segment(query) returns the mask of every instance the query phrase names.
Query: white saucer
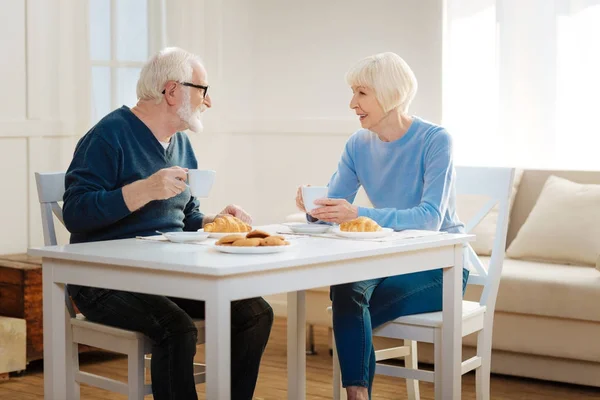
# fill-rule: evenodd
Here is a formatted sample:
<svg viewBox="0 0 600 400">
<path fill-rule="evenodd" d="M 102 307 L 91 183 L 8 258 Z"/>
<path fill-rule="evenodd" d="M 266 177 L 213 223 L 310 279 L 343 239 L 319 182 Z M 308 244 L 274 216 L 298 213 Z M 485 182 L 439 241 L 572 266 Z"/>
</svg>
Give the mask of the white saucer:
<svg viewBox="0 0 600 400">
<path fill-rule="evenodd" d="M 321 224 L 299 223 L 288 223 L 284 225 L 291 229 L 295 233 L 304 233 L 308 234 L 325 233 L 331 229 L 330 225 Z"/>
<path fill-rule="evenodd" d="M 267 254 L 278 253 L 286 251 L 295 246 L 293 243 L 288 245 L 278 246 L 257 246 L 253 247 L 235 246 L 231 246 L 215 245 L 212 247 L 219 251 L 224 253 L 237 254 Z"/>
<path fill-rule="evenodd" d="M 162 235 L 167 238 L 169 241 L 177 243 L 197 242 L 205 240 L 209 237 L 208 233 L 200 232 L 167 232 Z"/>
<path fill-rule="evenodd" d="M 351 232 L 341 231 L 339 226 L 332 229 L 332 233 L 339 236 L 348 238 L 357 239 L 370 239 L 386 237 L 392 235 L 394 232 L 394 230 L 390 228 L 383 228 L 379 231 L 373 232 Z"/>
</svg>

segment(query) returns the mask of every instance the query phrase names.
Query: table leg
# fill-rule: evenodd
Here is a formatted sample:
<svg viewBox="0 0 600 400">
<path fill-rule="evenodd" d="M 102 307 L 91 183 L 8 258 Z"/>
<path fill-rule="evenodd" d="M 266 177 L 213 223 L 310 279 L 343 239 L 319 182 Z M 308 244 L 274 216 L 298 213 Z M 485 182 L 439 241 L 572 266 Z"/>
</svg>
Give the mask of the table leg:
<svg viewBox="0 0 600 400">
<path fill-rule="evenodd" d="M 443 399 L 459 400 L 461 396 L 462 328 L 462 282 L 463 248 L 461 244 L 454 246 L 454 266 L 449 268 L 445 268 L 443 274 L 443 313 L 442 336 L 442 390 L 436 392 L 441 393 Z"/>
<path fill-rule="evenodd" d="M 231 393 L 230 377 L 231 365 L 231 304 L 229 300 L 221 298 L 210 299 L 205 302 L 206 328 L 206 399 L 213 399 L 226 400 L 230 399 Z"/>
<path fill-rule="evenodd" d="M 301 400 L 305 399 L 306 393 L 306 326 L 305 303 L 305 292 L 302 291 L 288 293 L 287 304 L 287 355 L 288 377 L 288 400 Z"/>
<path fill-rule="evenodd" d="M 53 282 L 53 265 L 43 267 L 43 329 L 44 351 L 44 397 L 50 399 L 79 399 L 79 385 L 74 385 L 73 346 L 71 342 L 71 335 L 69 319 L 65 305 L 64 295 L 65 285 Z"/>
</svg>

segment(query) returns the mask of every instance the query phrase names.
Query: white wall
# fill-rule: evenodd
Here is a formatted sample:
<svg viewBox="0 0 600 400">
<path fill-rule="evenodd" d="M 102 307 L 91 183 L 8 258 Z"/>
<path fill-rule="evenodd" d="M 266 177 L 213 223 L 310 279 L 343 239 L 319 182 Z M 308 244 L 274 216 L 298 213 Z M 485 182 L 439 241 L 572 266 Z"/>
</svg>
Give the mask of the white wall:
<svg viewBox="0 0 600 400">
<path fill-rule="evenodd" d="M 192 137 L 201 168 L 217 169 L 218 178 L 211 197 L 203 202 L 204 211 L 216 212 L 228 203 L 240 204 L 253 214 L 258 224 L 282 221 L 294 208 L 295 187 L 302 183 L 325 184 L 334 170 L 346 139 L 360 126 L 348 107 L 350 92 L 344 81 L 344 72 L 360 58 L 380 51 L 394 51 L 404 57 L 414 70 L 419 81 L 419 91 L 411 111 L 435 122 L 441 120 L 442 0 L 374 0 L 368 3 L 356 0 L 306 0 L 299 2 L 272 0 L 170 0 L 166 3 L 168 44 L 181 46 L 202 55 L 208 70 L 214 106 L 206 115 L 206 132 Z M 0 96 L 0 169 L 4 172 L 0 208 L 0 254 L 25 251 L 28 246 L 42 245 L 41 225 L 33 172 L 66 170 L 77 139 L 86 132 L 89 113 L 88 75 L 86 36 L 86 2 L 79 0 L 0 0 L 0 52 L 3 56 L 0 72 L 6 78 Z M 153 41 L 161 36 L 151 31 Z"/>
<path fill-rule="evenodd" d="M 345 71 L 362 57 L 384 51 L 396 51 L 412 66 L 419 81 L 419 91 L 411 109 L 413 113 L 436 122 L 441 120 L 442 0 L 378 0 L 367 3 L 357 0 L 287 2 L 275 0 L 223 0 L 216 2 L 205 2 L 205 27 L 203 40 L 188 43 L 202 53 L 208 68 L 214 107 L 206 113 L 207 132 L 193 138 L 201 166 L 218 170 L 217 183 L 212 197 L 204 202 L 209 209 L 216 209 L 230 202 L 236 202 L 247 208 L 259 223 L 279 222 L 294 211 L 295 188 L 302 183 L 326 184 L 336 165 L 348 136 L 360 127 L 349 107 L 350 91 L 344 80 Z"/>
<path fill-rule="evenodd" d="M 2 187 L 0 199 L 0 254 L 25 252 L 28 246 L 37 246 L 43 244 L 39 207 L 33 174 L 36 171 L 46 171 L 66 169 L 78 136 L 84 124 L 80 121 L 85 118 L 85 101 L 78 83 L 85 79 L 85 68 L 80 68 L 75 53 L 81 46 L 83 22 L 75 16 L 82 12 L 84 3 L 76 0 L 0 0 L 0 52 L 2 59 L 0 66 L 0 74 L 3 78 L 3 87 L 0 93 L 0 170 L 2 174 Z"/>
</svg>

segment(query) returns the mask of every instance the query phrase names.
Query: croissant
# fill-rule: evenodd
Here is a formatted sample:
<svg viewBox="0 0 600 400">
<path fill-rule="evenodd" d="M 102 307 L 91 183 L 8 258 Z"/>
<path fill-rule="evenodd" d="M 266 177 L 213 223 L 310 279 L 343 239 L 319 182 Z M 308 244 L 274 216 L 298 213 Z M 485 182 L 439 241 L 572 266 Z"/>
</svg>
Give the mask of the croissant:
<svg viewBox="0 0 600 400">
<path fill-rule="evenodd" d="M 348 232 L 371 232 L 380 231 L 381 227 L 373 220 L 367 217 L 363 216 L 340 224 L 340 230 Z"/>
<path fill-rule="evenodd" d="M 235 217 L 229 215 L 225 215 L 216 217 L 213 222 L 204 225 L 204 231 L 207 232 L 223 233 L 248 232 L 252 230 L 251 226 L 245 223 L 239 219 Z"/>
</svg>

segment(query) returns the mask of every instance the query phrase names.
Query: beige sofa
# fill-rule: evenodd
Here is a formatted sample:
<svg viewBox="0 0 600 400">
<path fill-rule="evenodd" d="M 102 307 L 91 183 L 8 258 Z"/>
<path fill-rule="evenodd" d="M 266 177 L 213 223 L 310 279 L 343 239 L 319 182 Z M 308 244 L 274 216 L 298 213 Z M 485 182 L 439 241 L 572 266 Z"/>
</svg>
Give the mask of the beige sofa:
<svg viewBox="0 0 600 400">
<path fill-rule="evenodd" d="M 600 184 L 600 172 L 525 170 L 519 174 L 515 187 L 507 240 L 508 253 L 504 263 L 494 322 L 492 372 L 497 373 L 600 387 L 600 271 L 586 261 L 587 265 L 574 265 L 554 260 L 548 261 L 531 261 L 530 258 L 546 258 L 526 255 L 520 259 L 508 257 L 513 253 L 527 253 L 522 247 L 532 238 L 520 237 L 518 246 L 510 247 L 528 218 L 532 214 L 528 227 L 522 231 L 535 232 L 535 223 L 551 223 L 554 218 L 567 227 L 570 223 L 560 214 L 570 209 L 569 203 L 548 204 L 558 197 L 548 191 L 544 206 L 531 213 L 545 184 L 548 178 L 552 175 L 585 184 Z M 330 305 L 328 287 L 307 291 L 307 319 L 309 324 L 332 326 L 325 308 Z M 594 236 L 600 232 L 589 224 L 567 238 L 595 246 L 600 253 L 600 237 Z M 419 344 L 419 361 L 431 363 L 433 359 L 431 345 Z M 277 296 L 269 298 L 277 315 L 285 315 L 285 297 Z M 463 358 L 471 357 L 474 353 L 475 337 L 467 337 L 464 341 Z M 478 286 L 468 286 L 466 298 L 477 301 L 480 291 Z M 597 221 L 600 216 L 600 198 L 591 218 Z M 573 196 L 577 200 L 581 188 L 576 188 Z M 473 247 L 481 254 L 486 254 L 486 250 Z M 302 215 L 297 214 L 289 219 L 302 219 Z M 547 253 L 553 253 L 553 249 L 561 249 L 555 245 Z M 460 216 L 461 201 L 459 197 L 458 211 Z M 582 207 L 575 203 L 574 212 Z M 489 257 L 481 256 L 482 261 L 488 261 Z M 546 212 L 548 216 L 540 216 L 540 212 Z M 377 342 L 377 348 L 386 345 Z M 594 232 L 582 232 L 591 228 Z M 560 227 L 554 227 L 556 233 Z M 576 238 L 577 233 L 583 237 Z"/>
</svg>

